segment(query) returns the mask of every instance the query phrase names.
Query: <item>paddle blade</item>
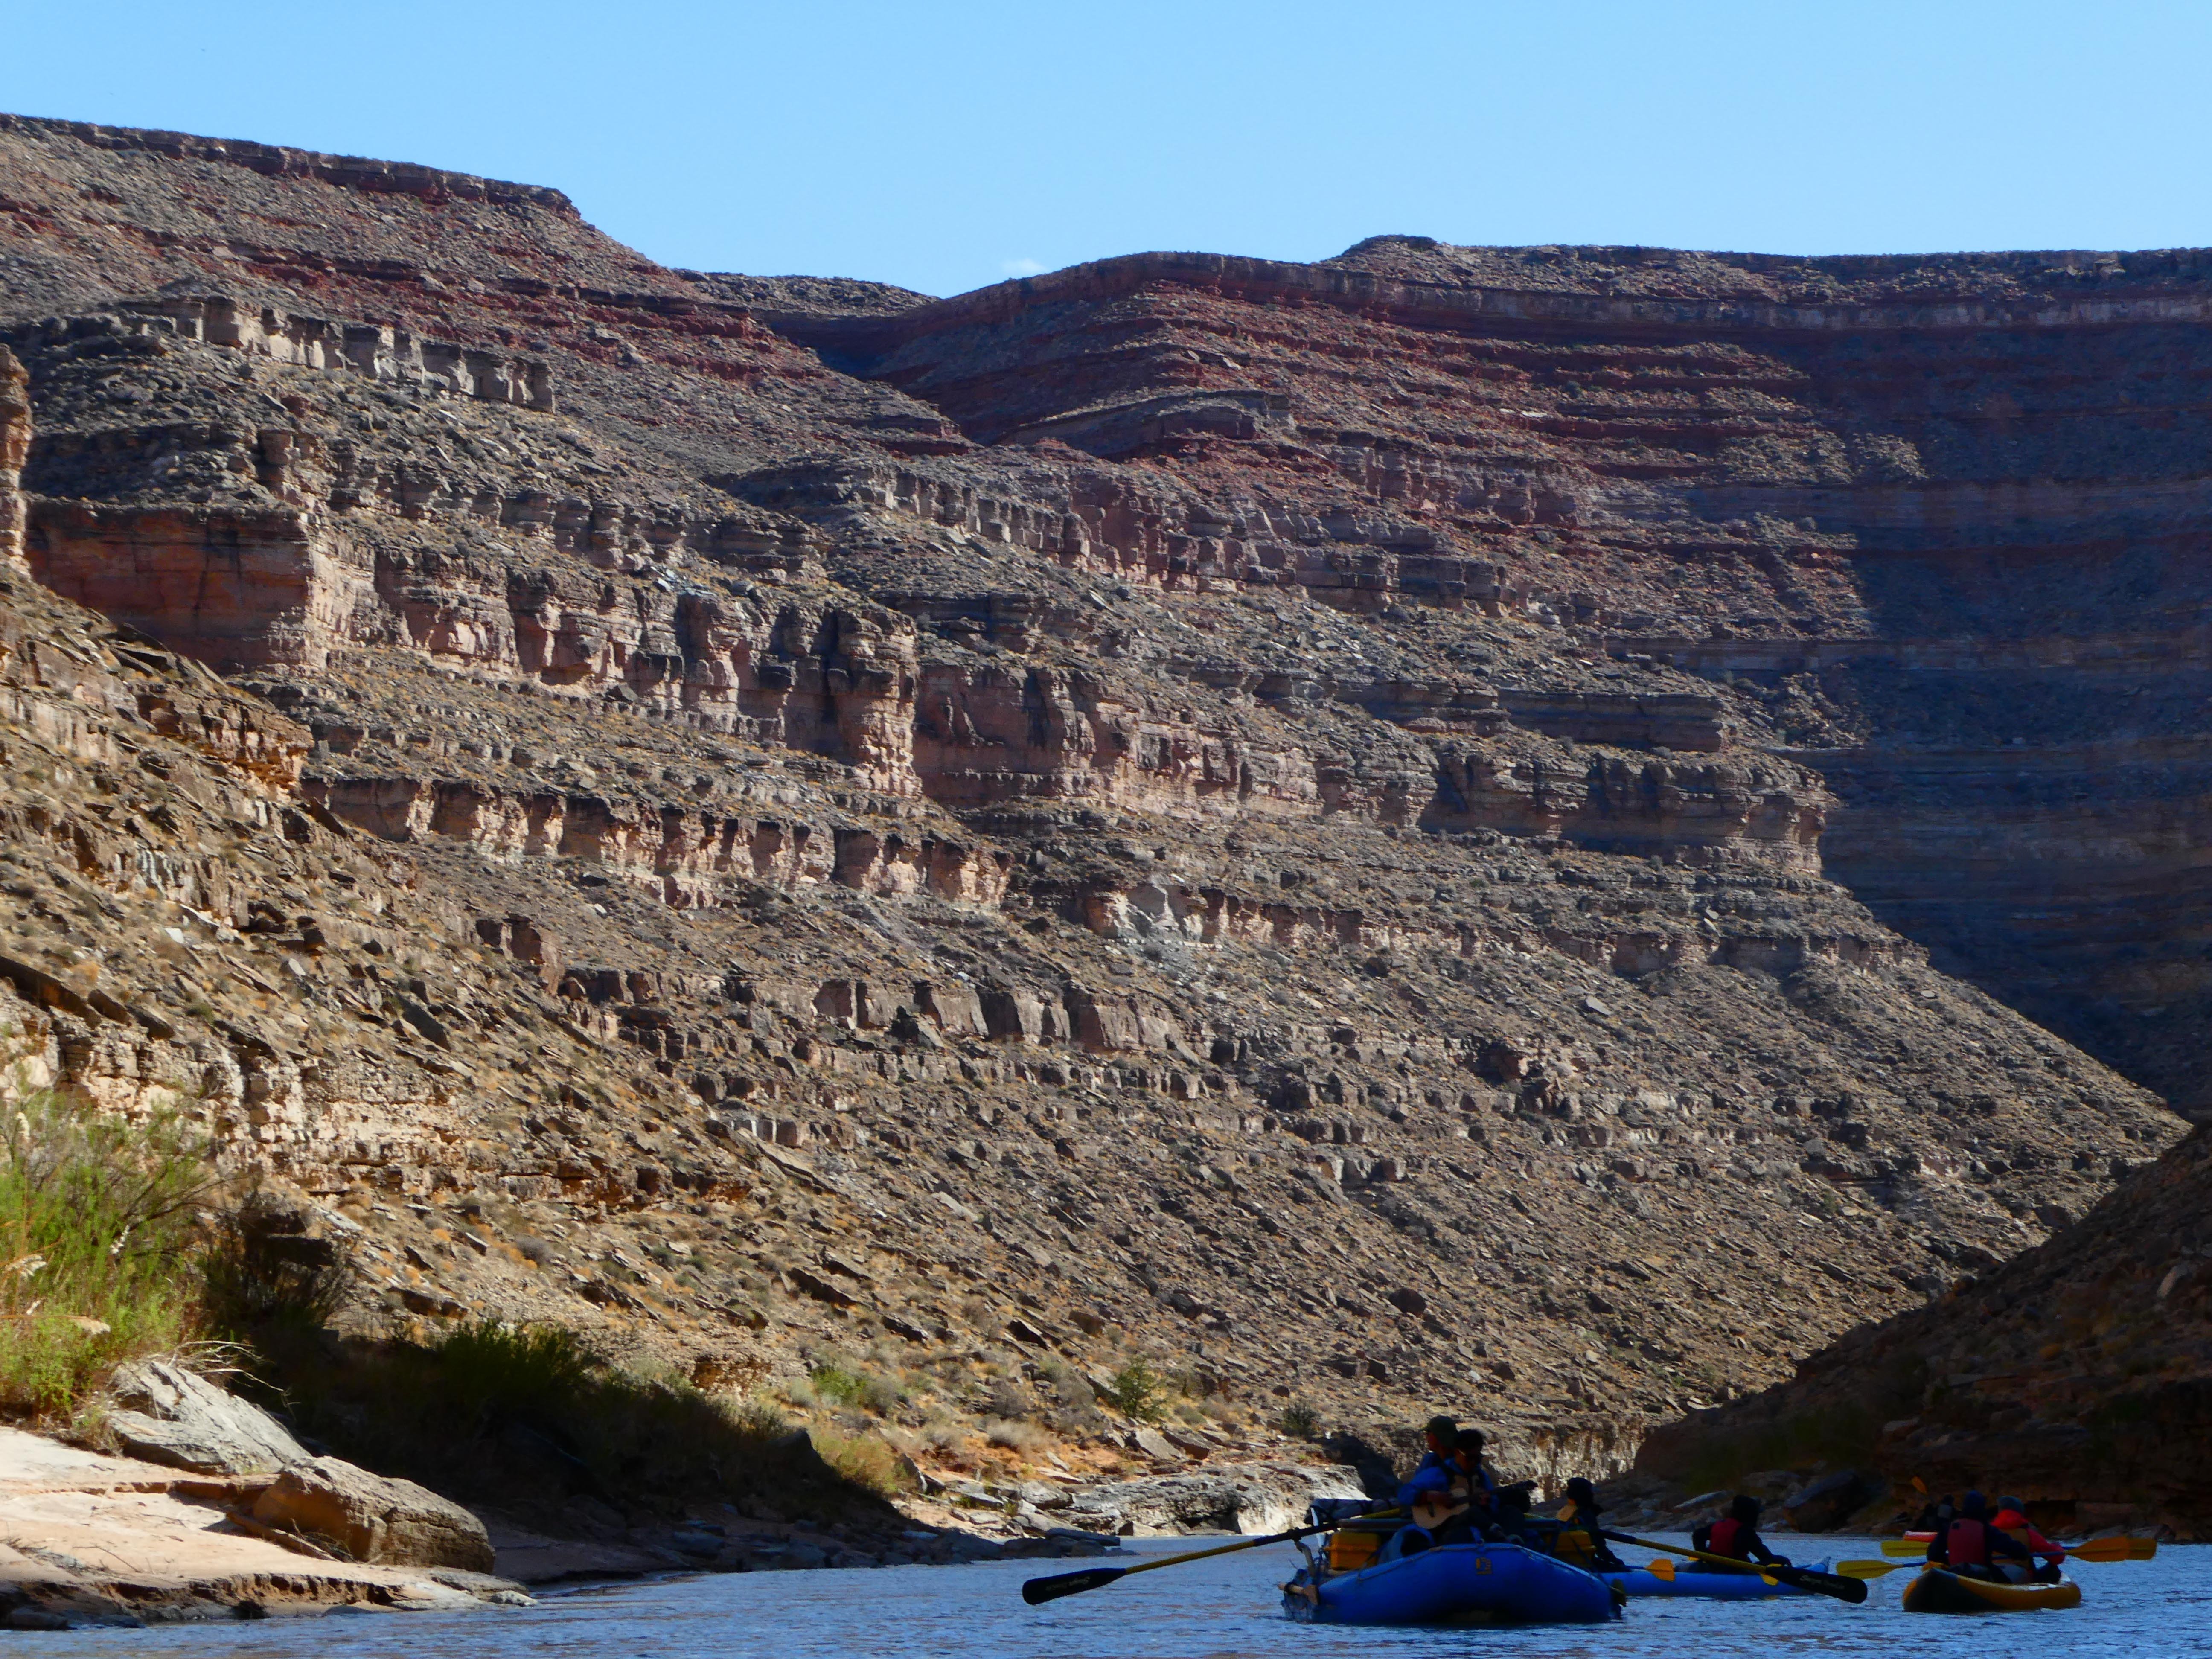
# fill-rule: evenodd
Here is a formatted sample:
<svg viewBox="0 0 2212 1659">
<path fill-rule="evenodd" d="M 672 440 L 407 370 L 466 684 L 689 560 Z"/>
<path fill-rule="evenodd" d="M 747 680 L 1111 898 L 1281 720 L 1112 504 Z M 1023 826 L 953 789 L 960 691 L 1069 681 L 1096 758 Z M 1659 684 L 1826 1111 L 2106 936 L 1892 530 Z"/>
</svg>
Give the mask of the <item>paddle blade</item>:
<svg viewBox="0 0 2212 1659">
<path fill-rule="evenodd" d="M 1863 1603 L 1868 1597 L 1867 1585 L 1855 1577 L 1842 1577 L 1831 1572 L 1769 1565 L 1762 1574 L 1807 1592 L 1827 1595 L 1849 1604 Z"/>
<path fill-rule="evenodd" d="M 1042 1605 L 1050 1601 L 1103 1588 L 1127 1575 L 1130 1569 L 1117 1567 L 1102 1567 L 1026 1580 L 1022 1588 L 1023 1599 L 1031 1606 Z"/>
<path fill-rule="evenodd" d="M 1895 1571 L 1904 1570 L 1908 1563 L 1866 1559 L 1841 1560 L 1834 1564 L 1833 1571 L 1838 1576 L 1856 1579 L 1868 1580 L 1878 1578 Z"/>
<path fill-rule="evenodd" d="M 1645 1568 L 1656 1578 L 1664 1583 L 1673 1583 L 1676 1576 L 1676 1564 L 1670 1559 L 1662 1557 L 1655 1559 L 1645 1564 Z"/>
<path fill-rule="evenodd" d="M 1881 1545 L 1881 1553 L 1887 1557 L 1902 1559 L 1925 1558 L 1929 1546 L 1924 1542 L 1899 1539 L 1883 1540 Z"/>
<path fill-rule="evenodd" d="M 2068 1553 L 2071 1559 L 2091 1562 L 2112 1562 L 2133 1559 L 2150 1559 L 2155 1557 L 2156 1540 L 2113 1536 L 2087 1540 L 2078 1546 L 2069 1547 Z"/>
</svg>

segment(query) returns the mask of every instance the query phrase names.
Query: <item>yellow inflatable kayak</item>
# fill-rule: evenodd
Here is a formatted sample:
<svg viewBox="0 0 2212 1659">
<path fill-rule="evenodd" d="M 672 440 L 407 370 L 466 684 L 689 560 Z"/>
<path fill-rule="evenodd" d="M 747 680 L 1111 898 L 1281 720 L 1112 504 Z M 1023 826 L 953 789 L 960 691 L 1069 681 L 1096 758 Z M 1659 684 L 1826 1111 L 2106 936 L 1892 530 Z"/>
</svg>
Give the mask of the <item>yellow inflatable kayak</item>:
<svg viewBox="0 0 2212 1659">
<path fill-rule="evenodd" d="M 2078 1584 L 2064 1577 L 2055 1583 L 2008 1583 L 1969 1577 L 1929 1565 L 1906 1585 L 1902 1603 L 1905 1611 L 1921 1613 L 1985 1613 L 2001 1611 L 2072 1608 L 2079 1606 L 2082 1598 Z"/>
</svg>

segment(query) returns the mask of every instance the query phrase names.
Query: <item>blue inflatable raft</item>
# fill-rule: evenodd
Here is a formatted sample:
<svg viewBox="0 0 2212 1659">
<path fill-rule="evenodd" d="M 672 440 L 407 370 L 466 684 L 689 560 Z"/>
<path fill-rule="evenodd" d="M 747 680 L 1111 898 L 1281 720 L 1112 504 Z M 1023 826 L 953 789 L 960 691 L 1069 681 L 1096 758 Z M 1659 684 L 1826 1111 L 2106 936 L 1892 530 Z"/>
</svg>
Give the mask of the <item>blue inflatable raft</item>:
<svg viewBox="0 0 2212 1659">
<path fill-rule="evenodd" d="M 1795 1587 L 1771 1581 L 1758 1574 L 1725 1570 L 1708 1571 L 1689 1563 L 1679 1564 L 1673 1579 L 1661 1578 L 1644 1566 L 1597 1574 L 1607 1583 L 1620 1587 L 1629 1597 L 1659 1596 L 1687 1596 L 1710 1599 L 1748 1600 L 1814 1594 Z M 1793 1563 L 1809 1571 L 1829 1571 L 1828 1561 Z"/>
<path fill-rule="evenodd" d="M 1308 1622 L 1382 1626 L 1451 1625 L 1502 1623 L 1596 1623 L 1620 1618 L 1624 1596 L 1588 1571 L 1510 1543 L 1444 1545 L 1356 1571 L 1315 1577 L 1304 1569 L 1284 1589 L 1284 1607 L 1291 1618 Z"/>
</svg>

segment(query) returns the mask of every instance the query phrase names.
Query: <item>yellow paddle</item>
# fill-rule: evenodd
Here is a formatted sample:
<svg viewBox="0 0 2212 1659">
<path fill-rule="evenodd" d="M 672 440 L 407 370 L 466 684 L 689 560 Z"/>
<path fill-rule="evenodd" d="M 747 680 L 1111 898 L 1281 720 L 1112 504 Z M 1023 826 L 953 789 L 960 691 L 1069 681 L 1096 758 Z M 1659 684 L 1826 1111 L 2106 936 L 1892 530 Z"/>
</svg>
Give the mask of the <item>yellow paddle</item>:
<svg viewBox="0 0 2212 1659">
<path fill-rule="evenodd" d="M 2093 1562 L 2112 1562 L 2155 1559 L 2156 1540 L 2116 1535 L 2087 1541 L 2080 1545 L 2066 1547 L 2069 1559 Z M 1923 1541 L 1900 1539 L 1883 1540 L 1880 1547 L 1886 1557 L 1925 1559 L 1928 1545 Z"/>
<path fill-rule="evenodd" d="M 1642 1568 L 1661 1582 L 1670 1583 L 1675 1582 L 1678 1571 L 1677 1564 L 1671 1559 L 1661 1556 L 1642 1564 Z M 1762 1581 L 1771 1585 L 1777 1584 L 1779 1581 L 1762 1573 Z"/>
</svg>

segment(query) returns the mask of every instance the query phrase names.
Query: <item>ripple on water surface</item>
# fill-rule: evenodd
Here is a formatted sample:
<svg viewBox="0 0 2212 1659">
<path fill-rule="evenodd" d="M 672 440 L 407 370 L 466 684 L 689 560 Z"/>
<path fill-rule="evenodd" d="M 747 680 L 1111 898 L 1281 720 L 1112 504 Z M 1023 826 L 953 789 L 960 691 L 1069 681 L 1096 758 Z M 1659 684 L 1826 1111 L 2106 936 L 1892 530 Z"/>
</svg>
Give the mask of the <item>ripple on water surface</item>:
<svg viewBox="0 0 2212 1659">
<path fill-rule="evenodd" d="M 1030 1609 L 1018 1596 L 1022 1580 L 1079 1565 L 1053 1562 L 715 1576 L 587 1589 L 550 1595 L 537 1607 L 452 1615 L 363 1613 L 128 1632 L 86 1632 L 5 1638 L 44 1659 L 333 1659 L 333 1656 L 408 1656 L 408 1659 L 668 1659 L 759 1654 L 780 1659 L 848 1659 L 876 1653 L 986 1659 L 1481 1659 L 1486 1656 L 1690 1659 L 1801 1655 L 1866 1659 L 2044 1659 L 2044 1656 L 2212 1656 L 2212 1548 L 2166 1548 L 2154 1562 L 2079 1566 L 2087 1599 L 2079 1611 L 1954 1619 L 1904 1615 L 1898 1603 L 1906 1571 L 1875 1582 L 1867 1604 L 1851 1608 L 1822 1599 L 1720 1604 L 1686 1599 L 1634 1601 L 1623 1623 L 1593 1628 L 1399 1631 L 1297 1626 L 1280 1617 L 1275 1588 L 1297 1565 L 1289 1548 L 1279 1547 L 1138 1576 L 1103 1590 Z M 1876 1555 L 1874 1545 L 1822 1540 L 1838 1557 Z M 1142 1544 L 1132 1557 L 1189 1547 L 1164 1542 Z"/>
</svg>

